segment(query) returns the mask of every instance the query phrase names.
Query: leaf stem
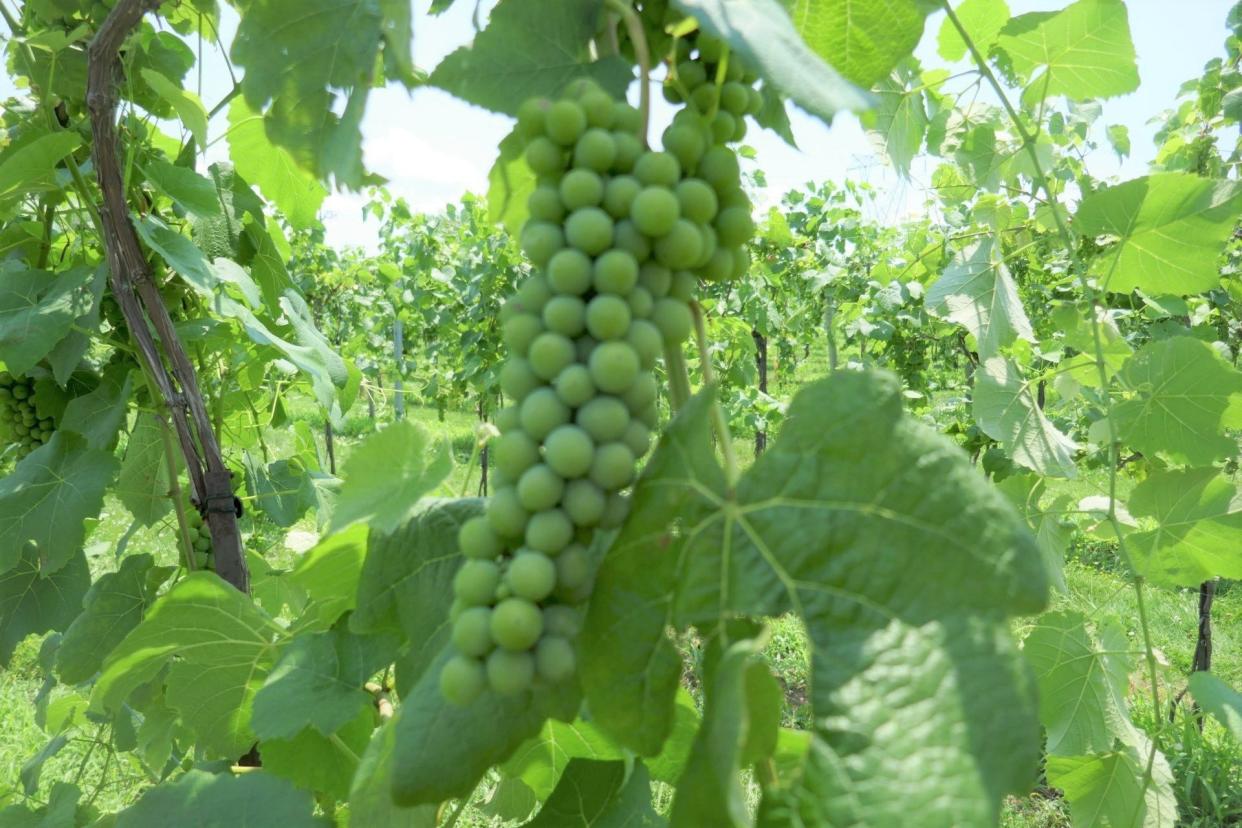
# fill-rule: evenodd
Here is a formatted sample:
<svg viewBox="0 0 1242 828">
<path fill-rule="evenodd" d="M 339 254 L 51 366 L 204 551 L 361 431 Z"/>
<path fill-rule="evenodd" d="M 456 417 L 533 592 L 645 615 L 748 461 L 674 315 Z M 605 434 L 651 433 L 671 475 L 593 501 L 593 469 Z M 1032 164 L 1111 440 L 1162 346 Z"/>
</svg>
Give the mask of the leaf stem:
<svg viewBox="0 0 1242 828">
<path fill-rule="evenodd" d="M 739 476 L 739 468 L 728 423 L 718 399 L 712 403 L 711 416 L 720 446 L 728 486 L 732 489 Z M 705 316 L 701 306 L 696 300 L 690 303 L 704 385 L 715 385 L 716 380 L 709 351 L 705 323 Z"/>
<path fill-rule="evenodd" d="M 691 396 L 689 382 L 688 371 L 683 351 L 680 345 L 673 345 L 665 344 L 664 355 L 668 375 L 671 407 L 674 413 L 684 406 Z"/>
<path fill-rule="evenodd" d="M 640 71 L 640 100 L 639 109 L 641 114 L 640 137 L 644 147 L 648 147 L 648 132 L 650 112 L 650 75 L 651 57 L 642 24 L 631 3 L 626 0 L 606 0 L 606 5 L 617 13 L 624 22 L 634 47 Z"/>
</svg>

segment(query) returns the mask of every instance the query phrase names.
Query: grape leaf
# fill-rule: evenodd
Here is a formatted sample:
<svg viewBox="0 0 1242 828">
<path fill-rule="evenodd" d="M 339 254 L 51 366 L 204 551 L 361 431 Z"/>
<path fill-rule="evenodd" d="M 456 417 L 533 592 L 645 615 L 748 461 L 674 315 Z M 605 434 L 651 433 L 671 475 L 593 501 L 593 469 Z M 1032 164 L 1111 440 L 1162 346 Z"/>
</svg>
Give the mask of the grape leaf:
<svg viewBox="0 0 1242 828">
<path fill-rule="evenodd" d="M 907 0 L 785 0 L 795 29 L 813 51 L 848 79 L 862 87 L 869 88 L 881 80 L 902 60 L 913 52 L 923 33 L 925 16 L 936 7 L 931 3 Z"/>
<path fill-rule="evenodd" d="M 24 375 L 71 333 L 72 326 L 81 317 L 89 313 L 94 303 L 95 270 L 88 267 L 78 267 L 54 274 L 39 270 L 23 269 L 19 263 L 13 262 L 0 268 L 0 359 L 13 374 Z"/>
<path fill-rule="evenodd" d="M 108 274 L 107 266 L 101 263 L 94 271 L 90 284 L 90 304 L 88 309 L 74 321 L 68 334 L 50 350 L 45 359 L 53 374 L 54 379 L 63 387 L 67 386 L 72 375 L 77 369 L 93 342 L 87 331 L 94 331 L 99 327 L 102 295 Z"/>
<path fill-rule="evenodd" d="M 1144 789 L 1150 746 L 1142 736 L 1137 746 L 1126 745 L 1107 753 L 1077 756 L 1049 756 L 1045 768 L 1049 784 L 1061 790 L 1070 804 L 1074 828 L 1092 828 L 1103 825 L 1119 828 L 1173 828 L 1177 823 L 1177 800 L 1172 788 L 1173 774 L 1163 755 L 1157 753 L 1152 768 L 1152 777 Z"/>
<path fill-rule="evenodd" d="M 866 117 L 867 122 L 874 118 L 874 129 L 882 141 L 885 150 L 896 169 L 904 176 L 908 176 L 911 162 L 921 148 L 928 124 L 928 119 L 923 96 L 921 79 L 917 71 L 903 71 L 899 69 L 878 82 L 873 90 L 877 99 L 876 106 Z"/>
<path fill-rule="evenodd" d="M 103 504 L 104 493 L 119 465 L 110 451 L 88 448 L 85 438 L 75 433 L 61 430 L 54 433 L 49 441 L 22 459 L 11 474 L 0 478 L 0 574 L 17 565 L 27 544 L 32 544 L 43 559 L 42 568 L 49 573 L 54 572 L 76 555 L 85 537 L 87 518 L 97 516 Z"/>
<path fill-rule="evenodd" d="M 0 810 L 0 828 L 71 828 L 76 825 L 78 803 L 81 793 L 77 786 L 67 782 L 58 781 L 53 783 L 47 804 L 32 810 L 25 804 L 13 804 Z"/>
<path fill-rule="evenodd" d="M 358 586 L 367 552 L 368 527 L 364 524 L 357 524 L 348 529 L 323 539 L 299 559 L 288 575 L 289 579 L 302 588 L 315 606 L 316 628 L 328 628 L 344 613 L 354 609 L 357 604 Z"/>
<path fill-rule="evenodd" d="M 165 828 L 170 825 L 193 825 L 197 828 L 261 828 L 266 825 L 284 828 L 329 828 L 331 821 L 313 815 L 314 801 L 310 793 L 296 790 L 290 783 L 273 775 L 258 770 L 236 776 L 226 773 L 214 775 L 201 770 L 191 770 L 180 777 L 148 789 L 136 803 L 117 814 L 115 828 Z"/>
<path fill-rule="evenodd" d="M 871 98 L 822 60 L 802 38 L 780 0 L 673 0 L 673 6 L 697 19 L 702 29 L 723 40 L 780 93 L 829 124 L 838 111 L 847 110 L 861 111 L 873 105 Z"/>
<path fill-rule="evenodd" d="M 998 356 L 1001 348 L 1019 339 L 1035 342 L 1034 333 L 1018 293 L 1017 287 L 1005 266 L 994 236 L 989 237 L 968 247 L 955 256 L 940 278 L 930 286 L 924 299 L 925 306 L 930 313 L 961 325 L 975 338 L 977 351 L 982 359 Z"/>
<path fill-rule="evenodd" d="M 955 14 L 980 52 L 986 55 L 1002 29 L 1010 18 L 1010 12 L 1005 0 L 963 0 L 955 10 Z M 968 52 L 966 44 L 951 21 L 946 17 L 941 26 L 937 40 L 937 50 L 941 57 L 950 62 L 960 61 Z"/>
<path fill-rule="evenodd" d="M 126 419 L 131 385 L 129 366 L 115 365 L 108 369 L 98 386 L 89 393 L 75 397 L 68 403 L 59 424 L 59 429 L 75 432 L 85 438 L 90 449 L 109 450 L 114 446 L 119 429 Z"/>
<path fill-rule="evenodd" d="M 1213 467 L 1197 469 L 1154 471 L 1134 488 L 1129 499 L 1129 509 L 1134 517 L 1152 519 L 1139 525 L 1155 522 L 1155 528 L 1127 535 L 1127 547 L 1139 572 L 1154 582 L 1168 586 L 1193 586 L 1215 577 L 1242 578 L 1242 502 L 1236 485 Z"/>
<path fill-rule="evenodd" d="M 556 96 L 574 78 L 592 78 L 614 97 L 623 98 L 633 73 L 626 63 L 614 55 L 588 63 L 588 43 L 595 33 L 602 3 L 597 0 L 510 0 L 493 8 L 487 25 L 470 46 L 461 47 L 444 58 L 431 74 L 429 83 L 471 103 L 512 116 L 527 98 Z"/>
<path fill-rule="evenodd" d="M 534 819 L 526 824 L 526 828 L 559 828 L 572 825 L 591 826 L 595 828 L 658 828 L 667 824 L 652 808 L 650 781 L 646 770 L 640 763 L 627 772 L 627 763 L 620 761 L 600 761 L 588 759 L 574 759 L 569 763 L 558 785 Z"/>
<path fill-rule="evenodd" d="M 975 420 L 987 435 L 1001 442 L 1006 451 L 1015 462 L 1044 476 L 1073 478 L 1077 472 L 1073 459 L 1078 446 L 1048 420 L 1039 406 L 1030 384 L 1021 375 L 1020 369 L 1013 361 L 1000 357 L 993 357 L 983 362 L 976 373 L 973 406 Z"/>
<path fill-rule="evenodd" d="M 1216 718 L 1232 735 L 1235 740 L 1242 742 L 1242 695 L 1217 677 L 1207 672 L 1195 672 L 1189 679 L 1190 692 L 1201 707 Z"/>
<path fill-rule="evenodd" d="M 508 778 L 521 780 L 541 802 L 553 793 L 559 779 L 570 762 L 575 759 L 620 760 L 626 758 L 625 752 L 611 741 L 601 730 L 590 722 L 579 719 L 571 723 L 547 721 L 538 735 L 524 742 L 502 766 L 501 771 Z"/>
<path fill-rule="evenodd" d="M 393 753 L 396 739 L 394 722 L 390 720 L 376 730 L 359 763 L 349 796 L 349 814 L 353 824 L 375 828 L 437 828 L 438 804 L 429 804 L 407 809 L 394 804 L 391 794 Z"/>
<path fill-rule="evenodd" d="M 342 469 L 342 483 L 331 520 L 331 531 L 338 531 L 356 522 L 366 521 L 376 532 L 392 533 L 416 513 L 424 496 L 435 489 L 449 473 L 452 463 L 446 442 L 433 442 L 428 433 L 407 419 L 393 423 L 372 435 L 354 448 Z"/>
<path fill-rule="evenodd" d="M 513 132 L 500 142 L 498 156 L 489 173 L 489 186 L 487 197 L 489 221 L 503 225 L 513 237 L 518 238 L 528 215 L 527 200 L 536 185 L 535 175 L 526 162 L 523 153 L 525 143 L 519 133 Z"/>
<path fill-rule="evenodd" d="M 142 525 L 151 526 L 171 510 L 170 487 L 162 425 L 155 413 L 140 411 L 130 432 L 115 491 L 122 502 Z"/>
<path fill-rule="evenodd" d="M 1099 189 L 1083 198 L 1073 220 L 1078 233 L 1088 236 L 1117 236 L 1117 241 L 1092 261 L 1089 272 L 1109 291 L 1124 293 L 1137 288 L 1153 295 L 1183 295 L 1201 293 L 1217 286 L 1221 278 L 1216 262 L 1231 234 L 1242 202 L 1242 183 L 1209 179 L 1188 173 L 1158 173 Z"/>
<path fill-rule="evenodd" d="M 222 210 L 215 184 L 209 179 L 186 167 L 176 166 L 157 158 L 152 158 L 142 163 L 142 170 L 148 180 L 161 192 L 188 212 L 204 217 L 221 215 Z"/>
<path fill-rule="evenodd" d="M 1014 70 L 1030 80 L 1028 92 L 1039 97 L 1064 95 L 1073 100 L 1110 97 L 1131 92 L 1139 86 L 1139 78 L 1125 4 L 1120 0 L 1080 0 L 1056 12 L 1034 12 L 1014 17 L 1003 27 L 997 42 L 1010 58 Z M 1044 71 L 1032 79 L 1032 73 L 1042 67 Z"/>
<path fill-rule="evenodd" d="M 208 119 L 206 110 L 201 100 L 195 93 L 168 79 L 163 73 L 145 68 L 140 70 L 140 75 L 153 92 L 171 107 L 200 148 L 207 148 Z"/>
<path fill-rule="evenodd" d="M 229 131 L 228 138 L 230 156 L 239 174 L 259 187 L 264 196 L 277 207 L 295 229 L 308 229 L 315 223 L 319 208 L 327 194 L 326 190 L 313 174 L 300 167 L 295 159 L 284 147 L 273 144 L 265 129 L 263 118 L 247 106 L 244 98 L 238 97 L 230 105 L 228 112 Z"/>
<path fill-rule="evenodd" d="M 248 451 L 243 456 L 246 488 L 256 506 L 276 525 L 285 528 L 293 526 L 307 511 L 316 507 L 319 502 L 319 489 L 315 484 L 313 477 L 328 477 L 310 472 L 299 462 L 286 459 L 276 460 L 264 466 L 260 458 Z"/>
<path fill-rule="evenodd" d="M 76 132 L 66 131 L 45 134 L 33 139 L 7 147 L 0 155 L 0 203 L 11 197 L 25 192 L 58 188 L 54 176 L 56 167 L 62 159 L 81 145 L 81 138 Z"/>
<path fill-rule="evenodd" d="M 1236 442 L 1224 434 L 1225 428 L 1239 426 L 1229 415 L 1230 404 L 1242 394 L 1242 373 L 1224 361 L 1210 344 L 1190 337 L 1172 337 L 1147 344 L 1130 358 L 1121 370 L 1120 380 L 1132 396 L 1115 404 L 1113 413 L 1120 438 L 1145 454 L 1167 453 L 1175 461 L 1204 466 L 1237 453 Z"/>
<path fill-rule="evenodd" d="M 273 774 L 289 780 L 299 787 L 311 791 L 325 793 L 339 800 L 346 799 L 361 757 L 369 742 L 375 726 L 375 711 L 368 706 L 359 709 L 358 713 L 335 732 L 326 736 L 309 727 L 288 739 L 264 740 L 260 745 L 260 754 L 264 768 Z M 256 723 L 259 715 L 256 711 Z"/>
<path fill-rule="evenodd" d="M 893 376 L 876 372 L 841 372 L 802 389 L 794 399 L 779 437 L 728 494 L 710 445 L 707 397 L 697 397 L 676 416 L 635 488 L 632 514 L 603 561 L 579 648 L 583 686 L 595 721 L 617 741 L 646 756 L 658 752 L 670 730 L 681 663 L 665 632 L 667 626 L 713 628 L 724 616 L 768 616 L 796 610 L 806 622 L 812 645 L 814 715 L 825 761 L 807 771 L 805 795 L 828 809 L 825 819 L 807 824 L 899 824 L 913 811 L 930 823 L 995 821 L 1004 791 L 1025 788 L 1038 754 L 1038 725 L 1029 713 L 1033 692 L 1003 619 L 1009 614 L 1037 612 L 1046 600 L 1047 585 L 1038 551 L 1020 519 L 955 446 L 901 412 L 901 385 Z"/>
<path fill-rule="evenodd" d="M 27 547 L 16 562 L 0 575 L 0 666 L 7 665 L 15 647 L 28 635 L 66 629 L 81 611 L 83 597 L 90 586 L 90 573 L 84 554 L 79 550 L 71 554 L 54 571 L 44 566 L 35 548 Z"/>
</svg>

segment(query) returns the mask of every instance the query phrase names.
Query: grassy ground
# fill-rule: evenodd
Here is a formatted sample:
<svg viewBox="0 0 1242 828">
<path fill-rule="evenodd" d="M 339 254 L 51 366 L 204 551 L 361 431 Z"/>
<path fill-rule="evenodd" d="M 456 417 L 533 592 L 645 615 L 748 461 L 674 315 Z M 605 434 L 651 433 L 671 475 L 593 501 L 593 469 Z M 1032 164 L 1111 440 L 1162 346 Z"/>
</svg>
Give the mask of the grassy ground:
<svg viewBox="0 0 1242 828">
<path fill-rule="evenodd" d="M 0 672 L 0 804 L 19 796 L 22 765 L 46 743 L 48 738 L 38 724 L 34 702 L 42 683 L 37 640 L 31 639 L 19 647 L 9 669 Z M 1103 544 L 1082 545 L 1066 564 L 1067 593 L 1056 598 L 1058 606 L 1075 609 L 1096 618 L 1115 616 L 1126 629 L 1137 653 L 1142 648 L 1135 589 L 1102 552 Z M 45 765 L 43 778 L 77 781 L 102 811 L 123 807 L 145 783 L 143 769 L 129 764 L 122 754 L 114 758 L 108 749 L 86 740 L 71 742 Z M 1160 689 L 1164 701 L 1183 688 L 1193 655 L 1197 622 L 1197 596 L 1194 592 L 1146 589 L 1145 596 L 1150 626 L 1161 664 Z M 1170 757 L 1189 796 L 1242 801 L 1242 779 L 1238 778 L 1242 757 L 1210 728 L 1202 739 L 1174 739 Z M 89 542 L 88 555 L 95 572 L 111 570 L 119 552 L 150 552 L 165 563 L 175 560 L 172 519 L 149 529 L 133 528 L 128 512 L 117 502 L 109 500 Z M 787 693 L 786 725 L 808 727 L 811 719 L 807 695 L 809 664 L 806 636 L 797 618 L 770 618 L 770 640 L 765 653 Z M 467 464 L 473 447 L 475 420 L 473 414 L 410 407 L 409 418 L 451 445 L 458 464 L 440 492 L 447 495 L 477 492 L 478 468 Z M 1213 670 L 1234 686 L 1242 685 L 1242 589 L 1220 595 L 1214 608 L 1216 658 Z M 248 548 L 261 550 L 271 566 L 286 567 L 315 539 L 315 522 L 309 517 L 284 531 L 250 517 L 246 522 Z M 1070 824 L 1062 804 L 1053 796 L 1038 794 L 1009 802 L 1002 824 L 1006 828 L 1061 828 Z M 342 469 L 359 438 L 375 428 L 362 406 L 335 434 L 337 469 Z M 1152 721 L 1149 684 L 1136 661 L 1131 688 L 1132 702 L 1141 721 Z M 1088 476 L 1065 489 L 1076 499 L 1101 492 L 1102 480 Z M 470 808 L 458 824 L 475 828 L 501 824 Z M 735 441 L 742 464 L 753 462 L 753 439 L 746 434 Z M 268 444 L 277 455 L 293 440 L 288 431 L 268 435 Z M 56 690 L 51 699 L 53 709 L 71 704 L 62 698 L 70 691 Z M 294 419 L 314 419 L 312 406 L 292 410 Z M 1227 823 L 1204 821 L 1202 826 Z"/>
</svg>

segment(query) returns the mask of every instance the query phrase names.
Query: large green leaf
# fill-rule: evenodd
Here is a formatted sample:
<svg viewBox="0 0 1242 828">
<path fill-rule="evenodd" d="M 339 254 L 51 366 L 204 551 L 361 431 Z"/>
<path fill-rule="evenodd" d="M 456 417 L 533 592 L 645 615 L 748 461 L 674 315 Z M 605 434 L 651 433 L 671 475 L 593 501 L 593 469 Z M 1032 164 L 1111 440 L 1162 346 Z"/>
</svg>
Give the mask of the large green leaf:
<svg viewBox="0 0 1242 828">
<path fill-rule="evenodd" d="M 488 217 L 491 222 L 503 225 L 514 238 L 518 237 L 528 216 L 527 199 L 535 187 L 536 179 L 523 154 L 525 142 L 520 134 L 513 132 L 500 142 L 498 157 L 489 172 L 489 187 L 487 195 Z"/>
<path fill-rule="evenodd" d="M 681 663 L 664 630 L 692 625 L 710 629 L 732 615 L 768 616 L 796 610 L 805 620 L 811 640 L 816 734 L 825 761 L 807 771 L 800 799 L 827 808 L 818 824 L 900 824 L 914 811 L 931 823 L 982 824 L 996 819 L 1003 792 L 1026 787 L 1039 749 L 1031 686 L 1004 622 L 1006 615 L 1039 611 L 1046 598 L 1046 580 L 1035 544 L 1007 502 L 975 471 L 959 449 L 901 411 L 900 383 L 888 374 L 842 372 L 799 391 L 778 439 L 729 493 L 711 451 L 707 398 L 697 397 L 677 415 L 636 487 L 631 517 L 603 561 L 580 646 L 582 679 L 594 720 L 616 740 L 645 755 L 658 753 L 671 728 Z"/>
<path fill-rule="evenodd" d="M 1078 232 L 1087 236 L 1117 236 L 1117 241 L 1091 262 L 1090 272 L 1107 290 L 1126 293 L 1136 288 L 1153 295 L 1184 295 L 1204 292 L 1218 286 L 1221 277 L 1216 262 L 1232 232 L 1241 208 L 1242 184 L 1235 181 L 1211 180 L 1187 173 L 1158 173 L 1096 190 L 1081 201 L 1073 221 Z"/>
<path fill-rule="evenodd" d="M 355 716 L 334 732 L 324 735 L 312 728 L 305 729 L 288 739 L 263 740 L 260 745 L 260 754 L 264 768 L 276 775 L 291 781 L 300 788 L 325 793 L 337 800 L 348 798 L 351 783 L 374 731 L 376 714 L 372 707 L 361 707 Z M 256 711 L 256 724 L 261 715 Z"/>
<path fill-rule="evenodd" d="M 410 519 L 421 506 L 421 499 L 436 488 L 449 473 L 452 461 L 445 443 L 432 440 L 427 431 L 407 420 L 402 420 L 391 424 L 366 439 L 353 450 L 342 469 L 342 484 L 331 519 L 331 530 L 336 531 L 363 520 L 380 533 L 390 533 Z"/>
<path fill-rule="evenodd" d="M 84 554 L 79 550 L 71 554 L 53 571 L 45 565 L 34 547 L 27 547 L 16 562 L 0 575 L 0 666 L 7 665 L 15 647 L 28 635 L 42 633 L 52 630 L 64 630 L 82 612 L 82 600 L 90 585 L 90 573 Z"/>
<path fill-rule="evenodd" d="M 590 826 L 594 828 L 659 828 L 667 823 L 653 811 L 651 789 L 647 771 L 640 763 L 629 768 L 626 762 L 574 759 L 569 764 L 558 785 L 534 819 L 526 823 L 525 828 L 563 828 L 567 826 Z"/>
<path fill-rule="evenodd" d="M 903 59 L 912 54 L 923 33 L 925 17 L 936 6 L 924 0 L 784 0 L 794 27 L 811 49 L 848 79 L 862 87 L 870 87 L 882 79 Z"/>
<path fill-rule="evenodd" d="M 391 719 L 376 730 L 365 752 L 361 757 L 348 799 L 351 823 L 369 828 L 436 828 L 438 804 L 429 804 L 407 809 L 394 803 L 391 793 L 393 755 L 395 744 L 395 723 Z"/>
<path fill-rule="evenodd" d="M 923 83 L 918 72 L 912 69 L 903 71 L 904 67 L 879 82 L 874 89 L 877 100 L 875 108 L 867 117 L 875 120 L 872 128 L 882 141 L 889 158 L 900 173 L 908 176 L 911 162 L 921 149 L 928 124 L 928 118 L 922 89 Z"/>
<path fill-rule="evenodd" d="M 175 166 L 157 158 L 152 158 L 143 163 L 142 168 L 148 180 L 159 190 L 188 212 L 202 217 L 219 216 L 222 211 L 215 182 L 187 167 Z"/>
<path fill-rule="evenodd" d="M 163 431 L 165 427 L 154 412 L 140 412 L 129 435 L 115 491 L 122 502 L 142 525 L 151 526 L 171 510 L 170 482 Z"/>
<path fill-rule="evenodd" d="M 1215 577 L 1242 578 L 1242 498 L 1235 483 L 1214 468 L 1154 471 L 1133 489 L 1128 504 L 1129 510 L 1145 530 L 1127 535 L 1127 547 L 1138 570 L 1156 583 L 1171 586 L 1193 586 Z"/>
<path fill-rule="evenodd" d="M 990 236 L 960 252 L 948 266 L 942 276 L 930 286 L 924 300 L 928 311 L 940 317 L 961 325 L 975 338 L 977 351 L 984 360 L 998 355 L 1001 348 L 1021 338 L 1033 342 L 1035 337 L 1015 284 L 1006 267 L 994 237 Z"/>
<path fill-rule="evenodd" d="M 296 229 L 306 229 L 314 224 L 319 208 L 328 192 L 313 174 L 300 167 L 296 159 L 282 146 L 277 146 L 269 139 L 262 116 L 254 112 L 242 97 L 237 97 L 230 106 L 228 112 L 229 127 L 228 138 L 230 156 L 239 174 L 259 187 L 264 196 L 274 204 Z"/>
<path fill-rule="evenodd" d="M 90 311 L 94 303 L 95 270 L 88 267 L 79 267 L 55 274 L 39 270 L 27 270 L 14 263 L 0 268 L 0 359 L 12 373 L 23 375 L 70 334 L 75 322 Z"/>
<path fill-rule="evenodd" d="M 32 140 L 9 147 L 0 156 L 0 202 L 27 191 L 51 189 L 56 187 L 54 176 L 56 166 L 62 159 L 81 145 L 81 138 L 76 132 L 67 131 L 46 134 Z"/>
<path fill-rule="evenodd" d="M 357 524 L 349 529 L 325 538 L 301 557 L 287 577 L 302 589 L 314 605 L 319 627 L 330 627 L 342 614 L 355 608 L 357 604 L 358 585 L 367 552 L 368 526 Z"/>
<path fill-rule="evenodd" d="M 170 80 L 164 75 L 154 70 L 145 68 L 140 70 L 140 75 L 155 94 L 171 107 L 187 130 L 191 133 L 199 148 L 205 149 L 207 145 L 208 118 L 206 110 L 200 98 L 193 92 Z"/>
<path fill-rule="evenodd" d="M 1136 746 L 1124 745 L 1106 753 L 1077 756 L 1049 756 L 1046 771 L 1049 784 L 1061 790 L 1069 802 L 1074 828 L 1096 828 L 1103 825 L 1112 828 L 1173 828 L 1177 823 L 1177 801 L 1172 787 L 1173 777 L 1167 761 L 1158 752 L 1152 765 L 1151 779 L 1144 785 L 1151 747 L 1143 736 Z"/>
<path fill-rule="evenodd" d="M 829 124 L 837 112 L 845 110 L 861 111 L 870 107 L 873 102 L 867 94 L 848 81 L 809 47 L 780 0 L 673 0 L 673 5 L 696 18 L 704 30 L 722 39 L 779 92 Z"/>
<path fill-rule="evenodd" d="M 199 770 L 192 770 L 176 779 L 148 789 L 136 803 L 119 813 L 115 821 L 116 828 L 166 828 L 173 824 L 201 828 L 328 828 L 332 822 L 313 815 L 314 801 L 309 793 L 296 790 L 289 782 L 264 772 L 256 771 L 235 776 L 225 773 L 215 775 Z"/>
<path fill-rule="evenodd" d="M 64 430 L 55 432 L 48 442 L 21 460 L 12 473 L 0 478 L 0 574 L 17 565 L 27 544 L 32 544 L 42 559 L 41 568 L 53 573 L 76 555 L 84 539 L 87 519 L 98 515 L 103 503 L 104 493 L 119 465 L 110 451 L 89 448 L 84 437 Z"/>
<path fill-rule="evenodd" d="M 1196 465 L 1206 465 L 1237 453 L 1236 441 L 1224 434 L 1226 426 L 1237 427 L 1229 415 L 1230 404 L 1242 394 L 1242 374 L 1222 359 L 1210 344 L 1190 337 L 1176 337 L 1149 343 L 1132 356 L 1121 370 L 1120 381 L 1132 396 L 1115 404 L 1113 412 L 1120 439 L 1145 454 L 1165 453 L 1176 461 Z"/>
<path fill-rule="evenodd" d="M 976 373 L 973 406 L 974 416 L 981 429 L 990 437 L 1001 442 L 1006 451 L 1015 462 L 1044 476 L 1074 477 L 1077 472 L 1073 457 L 1078 446 L 1050 422 L 1040 408 L 1031 384 L 1022 377 L 1020 368 L 1012 361 L 999 356 L 983 361 Z"/>
<path fill-rule="evenodd" d="M 109 450 L 115 445 L 118 433 L 127 416 L 131 382 L 129 366 L 118 364 L 109 368 L 97 387 L 87 394 L 75 397 L 69 401 L 59 423 L 60 429 L 77 433 L 85 439 L 90 449 Z"/>
<path fill-rule="evenodd" d="M 472 44 L 458 49 L 446 57 L 431 74 L 429 82 L 468 102 L 514 116 L 525 99 L 538 96 L 554 96 L 572 80 L 582 77 L 592 78 L 613 95 L 622 99 L 633 73 L 626 63 L 614 55 L 589 63 L 588 43 L 597 31 L 597 23 L 603 4 L 596 0 L 508 0 L 492 9 L 487 27 L 476 36 Z"/>
<path fill-rule="evenodd" d="M 566 767 L 575 759 L 608 760 L 623 760 L 626 756 L 625 751 L 614 743 L 593 723 L 580 719 L 570 723 L 551 720 L 545 723 L 539 734 L 523 743 L 504 764 L 501 769 L 505 777 L 521 780 L 541 802 L 551 795 Z"/>
<path fill-rule="evenodd" d="M 1242 742 L 1242 694 L 1230 687 L 1217 677 L 1207 672 L 1196 672 L 1190 677 L 1189 684 L 1190 690 L 1195 700 L 1202 708 L 1215 717 L 1232 735 L 1235 740 Z"/>
<path fill-rule="evenodd" d="M 275 659 L 276 649 L 273 640 L 282 630 L 247 597 L 210 572 L 193 572 L 152 605 L 143 621 L 108 655 L 91 696 L 92 711 L 116 711 L 134 689 L 153 678 L 174 656 L 178 657 L 168 670 L 167 701 L 197 735 L 199 747 L 210 754 L 234 758 L 246 752 L 255 739 L 249 725 L 253 700 Z"/>
<path fill-rule="evenodd" d="M 955 9 L 956 16 L 980 52 L 986 55 L 1010 17 L 1010 12 L 1005 0 L 963 0 Z M 967 45 L 952 22 L 946 17 L 941 26 L 937 40 L 938 52 L 946 61 L 957 62 L 967 55 Z"/>
<path fill-rule="evenodd" d="M 997 43 L 1009 57 L 1014 71 L 1031 80 L 1027 92 L 1037 97 L 1065 95 L 1071 99 L 1106 98 L 1131 92 L 1139 86 L 1139 78 L 1125 4 L 1120 0 L 1080 0 L 1057 12 L 1032 12 L 1011 19 L 1001 32 Z M 1042 68 L 1042 72 L 1032 78 L 1032 73 Z"/>
</svg>

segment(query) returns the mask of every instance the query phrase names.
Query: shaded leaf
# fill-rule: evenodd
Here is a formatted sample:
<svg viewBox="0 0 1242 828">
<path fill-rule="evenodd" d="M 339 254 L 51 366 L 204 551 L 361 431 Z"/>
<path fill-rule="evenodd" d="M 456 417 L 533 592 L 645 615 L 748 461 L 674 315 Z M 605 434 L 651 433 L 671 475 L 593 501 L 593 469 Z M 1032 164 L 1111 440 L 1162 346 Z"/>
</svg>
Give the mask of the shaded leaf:
<svg viewBox="0 0 1242 828">
<path fill-rule="evenodd" d="M 976 373 L 973 405 L 974 417 L 980 428 L 990 437 L 1001 442 L 1005 450 L 1015 462 L 1044 476 L 1073 477 L 1078 473 L 1073 459 L 1078 446 L 1050 422 L 1040 408 L 1031 384 L 1023 378 L 1016 363 L 1002 357 L 994 357 L 984 361 Z"/>
<path fill-rule="evenodd" d="M 191 770 L 178 778 L 148 789 L 137 802 L 116 815 L 116 828 L 165 828 L 170 825 L 193 825 L 197 828 L 266 828 L 270 826 L 285 828 L 329 828 L 331 821 L 313 816 L 314 803 L 310 794 L 296 790 L 290 783 L 271 774 L 257 771 L 234 776 L 227 773 L 215 775 L 199 770 Z"/>
<path fill-rule="evenodd" d="M 7 665 L 14 649 L 28 635 L 66 629 L 82 610 L 82 600 L 90 585 L 90 572 L 84 555 L 80 550 L 70 555 L 54 572 L 45 567 L 32 547 L 28 547 L 16 563 L 0 575 L 0 666 Z"/>
<path fill-rule="evenodd" d="M 958 253 L 942 275 L 930 286 L 924 300 L 926 308 L 935 315 L 961 325 L 975 338 L 977 351 L 983 360 L 998 355 L 1001 348 L 1021 338 L 1033 342 L 1035 337 L 1015 284 L 1004 263 L 994 237 L 990 236 Z"/>
<path fill-rule="evenodd" d="M 426 431 L 408 420 L 402 420 L 391 424 L 367 438 L 353 450 L 342 468 L 342 484 L 331 519 L 332 530 L 336 531 L 363 520 L 380 533 L 390 533 L 412 517 L 419 508 L 421 499 L 436 488 L 450 472 L 452 462 L 445 442 L 434 442 Z"/>
</svg>

